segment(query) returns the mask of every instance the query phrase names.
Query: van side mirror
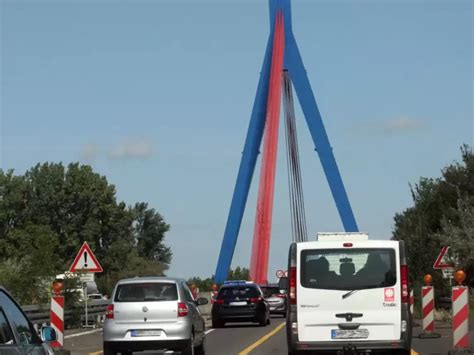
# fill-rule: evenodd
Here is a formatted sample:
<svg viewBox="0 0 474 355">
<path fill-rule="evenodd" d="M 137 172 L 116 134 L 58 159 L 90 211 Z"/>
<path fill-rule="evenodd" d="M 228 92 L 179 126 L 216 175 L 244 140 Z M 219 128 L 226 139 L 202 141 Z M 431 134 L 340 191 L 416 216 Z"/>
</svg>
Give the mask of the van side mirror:
<svg viewBox="0 0 474 355">
<path fill-rule="evenodd" d="M 41 328 L 41 340 L 44 342 L 53 342 L 57 340 L 57 336 L 56 332 L 53 327 L 47 326 L 46 326 Z"/>
</svg>

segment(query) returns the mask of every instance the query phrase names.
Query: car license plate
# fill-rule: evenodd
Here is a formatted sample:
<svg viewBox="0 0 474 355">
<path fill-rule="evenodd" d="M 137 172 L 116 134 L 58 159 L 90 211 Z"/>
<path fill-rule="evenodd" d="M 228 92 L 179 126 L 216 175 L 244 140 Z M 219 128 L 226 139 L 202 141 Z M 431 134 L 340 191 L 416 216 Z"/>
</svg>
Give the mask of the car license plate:
<svg viewBox="0 0 474 355">
<path fill-rule="evenodd" d="M 131 336 L 134 337 L 141 337 L 156 336 L 160 336 L 161 334 L 161 330 L 132 330 L 131 332 Z"/>
<path fill-rule="evenodd" d="M 332 330 L 331 331 L 331 338 L 334 339 L 364 339 L 368 338 L 369 334 L 369 333 L 368 329 L 358 329 L 350 330 L 334 329 Z"/>
<path fill-rule="evenodd" d="M 247 302 L 245 301 L 240 301 L 236 302 L 230 302 L 229 305 L 232 306 L 242 306 L 247 305 Z"/>
</svg>

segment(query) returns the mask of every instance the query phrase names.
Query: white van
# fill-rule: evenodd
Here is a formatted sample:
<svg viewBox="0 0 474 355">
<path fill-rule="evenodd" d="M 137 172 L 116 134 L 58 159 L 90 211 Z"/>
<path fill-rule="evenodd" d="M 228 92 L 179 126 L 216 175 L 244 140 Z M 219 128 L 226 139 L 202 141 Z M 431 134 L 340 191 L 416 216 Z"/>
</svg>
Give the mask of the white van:
<svg viewBox="0 0 474 355">
<path fill-rule="evenodd" d="M 318 240 L 291 244 L 289 254 L 289 266 L 288 294 L 290 306 L 287 315 L 287 338 L 289 354 L 297 354 L 305 350 L 311 351 L 359 353 L 385 351 L 391 354 L 411 354 L 412 321 L 409 309 L 409 290 L 408 273 L 403 242 L 386 240 L 368 240 L 368 236 L 358 233 L 335 233 L 320 236 Z"/>
</svg>

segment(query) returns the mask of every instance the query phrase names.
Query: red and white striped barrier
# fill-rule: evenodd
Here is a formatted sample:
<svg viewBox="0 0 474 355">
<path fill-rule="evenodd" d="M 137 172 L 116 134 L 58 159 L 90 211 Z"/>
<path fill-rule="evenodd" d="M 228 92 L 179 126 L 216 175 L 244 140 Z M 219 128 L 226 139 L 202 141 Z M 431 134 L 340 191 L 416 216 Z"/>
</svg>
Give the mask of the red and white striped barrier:
<svg viewBox="0 0 474 355">
<path fill-rule="evenodd" d="M 64 296 L 53 296 L 51 299 L 51 304 L 50 319 L 52 328 L 56 331 L 57 336 L 57 340 L 49 345 L 53 347 L 63 347 L 64 343 Z"/>
<path fill-rule="evenodd" d="M 423 320 L 422 324 L 424 333 L 433 333 L 435 328 L 434 323 L 434 286 L 422 286 L 422 312 Z"/>
<path fill-rule="evenodd" d="M 414 310 L 414 294 L 413 290 L 410 290 L 410 299 L 409 297 L 410 304 L 409 302 L 410 306 L 410 312 L 413 316 Z"/>
<path fill-rule="evenodd" d="M 217 291 L 213 291 L 211 293 L 211 297 L 210 302 L 212 305 L 215 301 L 215 300 L 217 297 L 218 292 Z"/>
<path fill-rule="evenodd" d="M 469 294 L 467 286 L 454 286 L 452 290 L 452 304 L 453 318 L 452 322 L 453 336 L 453 340 L 454 348 L 468 348 L 468 330 L 469 308 L 468 306 L 469 302 Z"/>
</svg>

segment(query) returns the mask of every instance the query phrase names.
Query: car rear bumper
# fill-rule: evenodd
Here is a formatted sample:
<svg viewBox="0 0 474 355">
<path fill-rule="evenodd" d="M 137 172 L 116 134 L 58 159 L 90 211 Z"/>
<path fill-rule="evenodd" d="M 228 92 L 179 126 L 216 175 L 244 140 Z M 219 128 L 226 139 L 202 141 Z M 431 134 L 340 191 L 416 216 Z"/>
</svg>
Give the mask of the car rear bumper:
<svg viewBox="0 0 474 355">
<path fill-rule="evenodd" d="M 188 344 L 189 340 L 149 340 L 145 341 L 104 341 L 104 347 L 108 347 L 113 348 L 114 351 L 119 352 L 138 352 L 150 350 L 168 350 L 179 351 L 186 348 Z"/>
<path fill-rule="evenodd" d="M 342 350 L 345 348 L 351 348 L 354 350 L 363 351 L 370 350 L 374 351 L 379 350 L 383 350 L 385 351 L 390 350 L 405 349 L 409 350 L 411 346 L 407 346 L 404 342 L 398 341 L 390 342 L 392 341 L 354 341 L 350 342 L 342 341 L 332 342 L 295 342 L 292 347 L 293 350 L 301 351 L 308 350 L 308 351 L 315 350 L 327 351 Z"/>
<path fill-rule="evenodd" d="M 146 324 L 142 322 L 138 324 L 130 323 L 118 323 L 112 320 L 105 320 L 103 327 L 103 336 L 104 342 L 137 342 L 135 343 L 147 342 L 178 341 L 190 339 L 191 329 L 192 329 L 191 322 L 186 320 L 167 323 L 152 323 Z M 131 334 L 132 330 L 160 330 L 161 332 L 160 336 L 134 337 Z"/>
</svg>

